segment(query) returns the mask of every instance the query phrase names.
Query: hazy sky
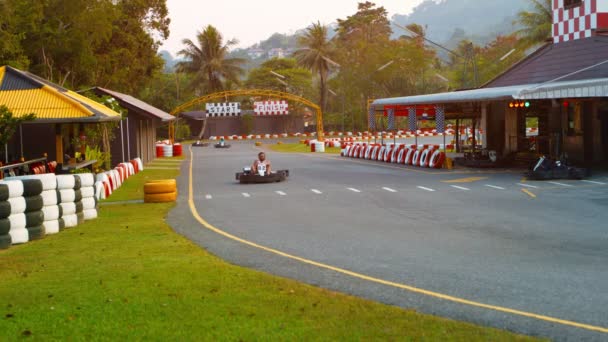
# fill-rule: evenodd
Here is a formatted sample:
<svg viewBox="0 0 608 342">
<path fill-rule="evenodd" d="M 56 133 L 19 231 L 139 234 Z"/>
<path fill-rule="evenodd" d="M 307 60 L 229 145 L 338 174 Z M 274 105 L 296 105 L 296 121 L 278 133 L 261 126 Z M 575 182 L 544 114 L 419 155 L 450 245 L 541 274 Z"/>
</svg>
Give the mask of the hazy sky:
<svg viewBox="0 0 608 342">
<path fill-rule="evenodd" d="M 281 0 L 208 0 L 195 1 L 177 0 L 167 0 L 171 21 L 171 35 L 162 48 L 174 54 L 182 48 L 181 40 L 185 38 L 193 39 L 198 31 L 203 27 L 210 24 L 218 28 L 226 40 L 236 38 L 240 42 L 239 47 L 247 47 L 267 38 L 275 32 L 284 33 L 292 33 L 296 30 L 304 28 L 314 22 L 319 21 L 324 24 L 335 22 L 337 18 L 344 18 L 357 12 L 358 0 L 301 0 L 297 1 Z M 389 13 L 389 17 L 396 13 L 403 14 L 409 14 L 414 7 L 423 0 L 381 0 L 374 3 L 385 7 Z"/>
</svg>

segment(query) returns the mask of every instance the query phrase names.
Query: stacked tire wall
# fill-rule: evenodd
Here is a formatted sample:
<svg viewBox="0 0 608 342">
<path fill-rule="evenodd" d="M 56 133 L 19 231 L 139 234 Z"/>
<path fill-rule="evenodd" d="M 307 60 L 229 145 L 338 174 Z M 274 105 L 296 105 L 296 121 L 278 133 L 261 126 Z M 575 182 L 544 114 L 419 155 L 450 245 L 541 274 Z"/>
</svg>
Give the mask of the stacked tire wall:
<svg viewBox="0 0 608 342">
<path fill-rule="evenodd" d="M 98 214 L 97 209 L 97 205 L 95 181 L 93 174 L 80 174 L 74 176 L 79 178 L 81 187 L 80 189 L 81 199 L 83 211 L 83 216 L 84 220 L 89 220 L 97 218 Z"/>
<path fill-rule="evenodd" d="M 80 190 L 80 178 L 77 178 L 73 175 L 57 175 L 57 190 L 59 206 L 60 206 L 64 223 L 66 228 L 71 228 L 76 227 L 79 223 L 78 214 L 77 216 L 78 209 L 76 203 L 79 202 L 81 207 L 80 211 L 82 214 L 83 208 L 82 210 L 81 194 L 79 190 L 78 193 L 79 198 L 77 200 L 77 194 L 76 189 Z M 82 216 L 82 222 L 84 222 L 84 217 Z"/>
</svg>

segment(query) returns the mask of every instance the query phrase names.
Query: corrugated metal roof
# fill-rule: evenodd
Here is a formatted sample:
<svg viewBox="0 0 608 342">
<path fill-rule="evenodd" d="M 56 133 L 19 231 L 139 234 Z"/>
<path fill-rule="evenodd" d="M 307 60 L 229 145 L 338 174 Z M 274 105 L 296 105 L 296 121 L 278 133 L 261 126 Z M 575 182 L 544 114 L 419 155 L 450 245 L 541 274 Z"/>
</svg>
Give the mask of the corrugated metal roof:
<svg viewBox="0 0 608 342">
<path fill-rule="evenodd" d="M 167 122 L 172 121 L 176 119 L 174 116 L 159 109 L 149 104 L 129 95 L 99 87 L 95 88 L 98 93 L 104 94 L 110 96 L 114 98 L 124 107 L 130 107 L 134 109 L 159 119 L 163 122 Z"/>
<path fill-rule="evenodd" d="M 608 97 L 608 78 L 601 78 L 603 79 L 598 79 L 574 81 L 566 81 L 543 84 L 525 89 L 520 92 L 516 95 L 517 99 L 527 100 L 546 99 L 580 98 L 599 97 Z"/>
<path fill-rule="evenodd" d="M 121 119 L 121 115 L 102 105 L 92 100 L 28 73 L 20 71 L 8 66 L 0 67 L 0 83 L 5 89 L 0 89 L 0 105 L 5 105 L 17 116 L 33 113 L 36 114 L 36 122 L 89 122 L 116 121 Z"/>
</svg>

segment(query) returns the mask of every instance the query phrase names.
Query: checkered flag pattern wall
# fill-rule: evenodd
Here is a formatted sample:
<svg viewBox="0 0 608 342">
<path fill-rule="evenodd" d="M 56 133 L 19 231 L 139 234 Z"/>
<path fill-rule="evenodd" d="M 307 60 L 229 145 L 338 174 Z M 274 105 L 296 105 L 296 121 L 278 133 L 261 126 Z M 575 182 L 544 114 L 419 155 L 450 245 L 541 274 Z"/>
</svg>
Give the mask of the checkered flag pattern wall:
<svg viewBox="0 0 608 342">
<path fill-rule="evenodd" d="M 375 110 L 373 106 L 370 106 L 368 116 L 368 124 L 369 130 L 374 131 L 376 130 L 376 124 L 375 115 Z"/>
<path fill-rule="evenodd" d="M 409 126 L 409 130 L 412 132 L 416 132 L 417 130 L 417 123 L 416 112 L 416 108 L 409 108 L 408 116 Z"/>
<path fill-rule="evenodd" d="M 436 106 L 436 129 L 437 133 L 445 133 L 445 108 L 442 106 Z"/>
<path fill-rule="evenodd" d="M 395 110 L 393 109 L 388 109 L 388 130 L 395 130 Z"/>
</svg>

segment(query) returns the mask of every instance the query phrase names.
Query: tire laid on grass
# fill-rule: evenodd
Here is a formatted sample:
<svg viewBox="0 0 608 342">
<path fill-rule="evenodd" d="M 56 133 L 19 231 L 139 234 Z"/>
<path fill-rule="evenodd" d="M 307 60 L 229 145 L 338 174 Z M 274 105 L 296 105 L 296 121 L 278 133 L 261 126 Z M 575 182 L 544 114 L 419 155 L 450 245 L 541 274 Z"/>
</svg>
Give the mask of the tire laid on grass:
<svg viewBox="0 0 608 342">
<path fill-rule="evenodd" d="M 8 217 L 11 213 L 11 206 L 10 202 L 6 201 L 0 201 L 0 219 L 3 219 Z"/>
<path fill-rule="evenodd" d="M 8 198 L 12 198 L 19 197 L 23 196 L 24 188 L 23 189 L 23 184 L 22 182 L 17 180 L 12 180 L 14 181 L 5 181 L 1 183 L 7 186 L 8 194 Z"/>
<path fill-rule="evenodd" d="M 95 209 L 85 209 L 83 212 L 84 218 L 85 220 L 89 220 L 96 219 L 98 216 L 98 211 Z"/>
<path fill-rule="evenodd" d="M 1 202 L 6 201 L 9 197 L 9 192 L 8 185 L 0 183 L 0 200 Z"/>
<path fill-rule="evenodd" d="M 26 228 L 40 226 L 44 221 L 44 215 L 42 211 L 35 211 L 33 212 L 29 212 L 25 214 L 26 218 Z"/>
<path fill-rule="evenodd" d="M 10 235 L 8 234 L 4 235 L 0 235 L 0 250 L 4 249 L 8 249 L 12 244 L 12 239 Z"/>
<path fill-rule="evenodd" d="M 29 240 L 30 241 L 42 239 L 44 236 L 44 229 L 40 224 L 39 226 L 31 227 L 26 228 L 28 232 Z"/>
<path fill-rule="evenodd" d="M 176 201 L 177 197 L 177 192 L 172 192 L 172 193 L 150 194 L 145 194 L 144 197 L 144 202 L 147 203 L 161 203 L 172 202 Z"/>
<path fill-rule="evenodd" d="M 25 197 L 26 205 L 26 212 L 30 212 L 39 211 L 44 207 L 42 196 L 38 195 L 39 196 Z"/>
<path fill-rule="evenodd" d="M 75 175 L 75 176 L 80 179 L 81 187 L 91 187 L 93 186 L 95 182 L 95 178 L 93 174 L 91 173 L 83 173 L 85 174 L 81 174 Z"/>
<path fill-rule="evenodd" d="M 96 205 L 97 205 L 95 198 L 91 197 L 87 198 L 84 198 L 82 201 L 83 209 L 84 211 L 94 209 L 96 209 Z"/>
<path fill-rule="evenodd" d="M 64 226 L 65 228 L 69 228 L 76 227 L 78 224 L 78 219 L 76 214 L 69 214 L 71 215 L 66 215 L 62 217 L 62 219 L 64 222 Z"/>
<path fill-rule="evenodd" d="M 84 209 L 82 201 L 77 201 L 79 202 L 75 202 L 76 212 L 76 214 L 81 213 L 85 210 Z"/>
<path fill-rule="evenodd" d="M 62 203 L 59 205 L 61 213 L 61 216 L 62 218 L 69 215 L 73 215 L 76 214 L 76 204 L 72 202 L 73 203 Z"/>
<path fill-rule="evenodd" d="M 158 194 L 171 193 L 176 191 L 176 184 L 174 180 L 170 181 L 162 182 L 151 182 L 153 183 L 147 182 L 144 186 L 144 194 Z"/>
<path fill-rule="evenodd" d="M 83 199 L 84 198 L 95 197 L 96 195 L 96 190 L 95 186 L 87 186 L 89 187 L 82 187 L 80 191 Z"/>
<path fill-rule="evenodd" d="M 56 190 L 46 190 L 41 193 L 41 196 L 43 200 L 43 205 L 46 206 L 53 206 L 58 204 L 58 194 Z"/>
<path fill-rule="evenodd" d="M 41 194 L 43 190 L 42 180 L 38 179 L 24 179 L 20 181 L 24 184 L 23 185 L 24 190 L 23 195 L 24 197 L 28 197 L 37 196 Z"/>
<path fill-rule="evenodd" d="M 60 210 L 58 205 L 53 205 L 55 206 L 46 206 L 42 208 L 42 210 L 44 217 L 45 221 L 49 221 L 56 220 L 60 218 Z"/>
<path fill-rule="evenodd" d="M 17 197 L 13 198 L 9 198 L 7 202 L 9 203 L 10 209 L 10 213 L 11 215 L 16 214 L 20 214 L 25 212 L 27 208 L 27 203 L 25 198 L 23 197 Z"/>
<path fill-rule="evenodd" d="M 44 221 L 42 225 L 44 229 L 45 234 L 48 235 L 56 234 L 60 232 L 60 227 L 59 220 L 47 220 L 49 221 Z"/>
<path fill-rule="evenodd" d="M 0 219 L 0 236 L 8 234 L 10 230 L 11 224 L 10 220 L 6 218 L 2 219 Z"/>
<path fill-rule="evenodd" d="M 57 175 L 57 190 L 66 190 L 71 189 L 72 191 L 75 187 L 75 179 L 74 175 Z"/>
<path fill-rule="evenodd" d="M 27 229 L 25 228 L 19 228 L 13 229 L 12 227 L 9 233 L 9 236 L 10 234 L 12 240 L 12 244 L 20 244 L 27 243 L 29 240 L 29 233 Z"/>
<path fill-rule="evenodd" d="M 83 212 L 80 212 L 76 214 L 77 218 L 77 224 L 80 225 L 84 223 L 85 221 L 85 217 Z"/>
</svg>

